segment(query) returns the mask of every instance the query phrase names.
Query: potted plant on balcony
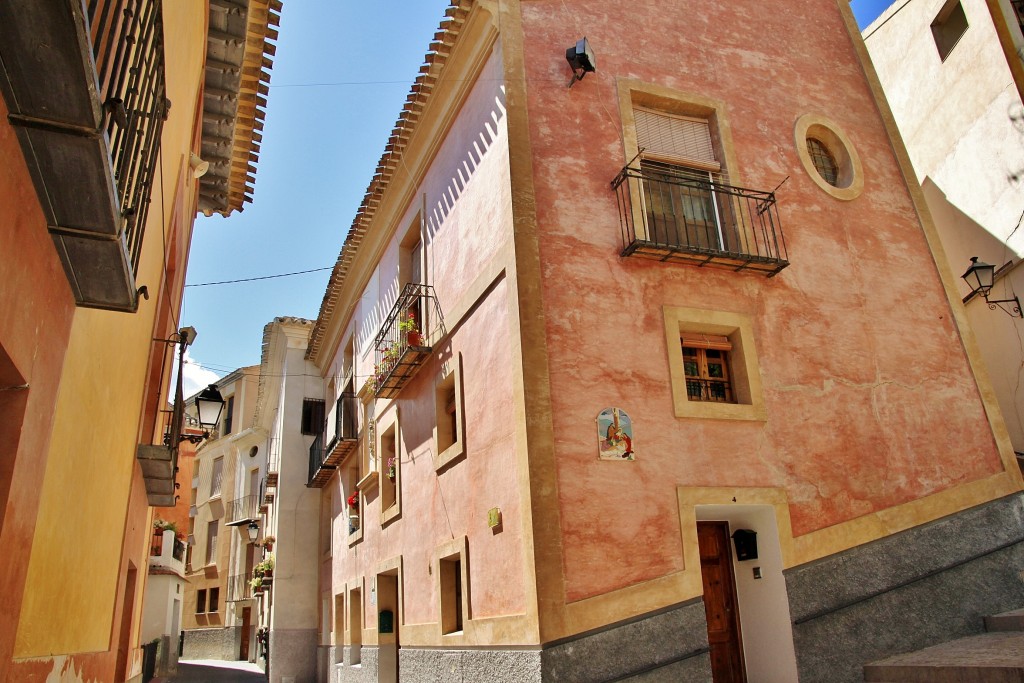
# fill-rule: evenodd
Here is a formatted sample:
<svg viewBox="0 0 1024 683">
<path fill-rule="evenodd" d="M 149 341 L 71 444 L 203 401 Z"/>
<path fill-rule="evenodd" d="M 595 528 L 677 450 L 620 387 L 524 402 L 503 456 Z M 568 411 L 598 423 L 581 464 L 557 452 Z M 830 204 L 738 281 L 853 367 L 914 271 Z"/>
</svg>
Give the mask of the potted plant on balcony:
<svg viewBox="0 0 1024 683">
<path fill-rule="evenodd" d="M 262 595 L 263 591 L 262 584 L 262 577 L 256 577 L 250 580 L 250 584 L 252 591 L 253 596 L 257 596 Z"/>
<path fill-rule="evenodd" d="M 399 332 L 404 335 L 408 346 L 421 346 L 422 338 L 414 312 L 410 310 L 405 318 L 399 321 Z"/>
<path fill-rule="evenodd" d="M 268 552 L 273 550 L 273 546 L 277 538 L 273 535 L 269 535 L 265 537 L 263 545 Z"/>
<path fill-rule="evenodd" d="M 272 577 L 275 565 L 274 553 L 269 553 L 261 564 L 263 565 L 263 574 L 264 578 Z"/>
<path fill-rule="evenodd" d="M 349 507 L 349 534 L 353 533 L 359 529 L 359 492 L 355 491 L 352 495 L 348 497 L 346 501 Z"/>
</svg>

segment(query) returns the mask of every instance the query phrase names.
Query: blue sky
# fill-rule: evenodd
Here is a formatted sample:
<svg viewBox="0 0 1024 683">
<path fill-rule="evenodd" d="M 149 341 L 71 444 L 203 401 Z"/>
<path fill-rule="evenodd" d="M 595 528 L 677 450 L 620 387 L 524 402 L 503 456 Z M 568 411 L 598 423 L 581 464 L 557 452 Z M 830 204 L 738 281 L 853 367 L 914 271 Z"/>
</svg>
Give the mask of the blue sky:
<svg viewBox="0 0 1024 683">
<path fill-rule="evenodd" d="M 332 267 L 409 89 L 448 4 L 448 0 L 389 0 L 385 2 L 360 2 L 329 0 L 294 0 L 284 4 L 253 202 L 227 219 L 217 216 L 197 219 L 190 256 L 181 324 L 194 326 L 199 332 L 186 372 L 186 394 L 240 366 L 259 364 L 263 326 L 277 316 L 316 318 L 329 275 L 329 270 L 290 277 L 219 286 L 195 286 L 204 283 Z M 877 0 L 853 0 L 851 5 L 862 28 L 889 5 Z"/>
<path fill-rule="evenodd" d="M 221 376 L 240 366 L 259 364 L 263 326 L 277 316 L 316 318 L 330 271 L 238 284 L 196 287 L 202 283 L 332 267 L 429 44 L 448 6 L 447 0 L 390 0 L 386 2 L 360 2 L 328 0 L 298 0 L 284 4 L 253 201 L 227 219 L 219 216 L 197 218 L 189 261 L 181 323 L 197 328 L 198 337 L 188 356 Z M 196 378 L 194 365 L 184 375 L 197 381 L 211 381 L 211 375 Z"/>
</svg>

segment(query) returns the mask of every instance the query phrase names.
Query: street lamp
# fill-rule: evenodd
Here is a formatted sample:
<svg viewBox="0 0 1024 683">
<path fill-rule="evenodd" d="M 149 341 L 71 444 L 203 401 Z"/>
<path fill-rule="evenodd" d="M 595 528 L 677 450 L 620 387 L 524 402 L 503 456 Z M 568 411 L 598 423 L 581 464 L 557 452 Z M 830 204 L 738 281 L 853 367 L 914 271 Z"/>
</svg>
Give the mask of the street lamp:
<svg viewBox="0 0 1024 683">
<path fill-rule="evenodd" d="M 198 414 L 199 423 L 204 430 L 208 432 L 216 427 L 225 403 L 216 385 L 210 384 L 197 395 L 195 399 L 195 403 Z"/>
<path fill-rule="evenodd" d="M 253 521 L 248 524 L 247 530 L 248 536 L 250 543 L 255 544 L 257 540 L 259 533 L 259 526 L 257 522 Z"/>
<path fill-rule="evenodd" d="M 971 258 L 971 265 L 962 277 L 972 289 L 971 293 L 963 299 L 965 304 L 973 296 L 981 294 L 990 310 L 994 310 L 998 307 L 1012 317 L 1019 317 L 1024 318 L 1024 314 L 1022 314 L 1020 302 L 1017 295 L 1010 299 L 996 300 L 990 300 L 989 295 L 994 284 L 995 272 L 995 267 L 982 261 L 976 256 Z"/>
</svg>

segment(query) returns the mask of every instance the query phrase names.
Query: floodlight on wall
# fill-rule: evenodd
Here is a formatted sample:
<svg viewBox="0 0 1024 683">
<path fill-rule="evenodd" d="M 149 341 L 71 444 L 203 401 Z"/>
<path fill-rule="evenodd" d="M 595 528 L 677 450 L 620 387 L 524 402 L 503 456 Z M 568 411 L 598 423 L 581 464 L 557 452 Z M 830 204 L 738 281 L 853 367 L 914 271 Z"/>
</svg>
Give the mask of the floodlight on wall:
<svg viewBox="0 0 1024 683">
<path fill-rule="evenodd" d="M 567 85 L 571 88 L 577 80 L 582 80 L 586 73 L 596 71 L 596 60 L 593 52 L 585 36 L 573 46 L 566 50 L 566 58 L 574 74 Z"/>
<path fill-rule="evenodd" d="M 973 290 L 964 299 L 964 304 L 976 295 L 981 295 L 990 309 L 995 311 L 997 307 L 1012 317 L 1023 317 L 1020 301 L 1016 295 L 1009 299 L 995 300 L 990 299 L 989 295 L 993 287 L 996 273 L 995 266 L 981 261 L 976 256 L 971 258 L 971 265 L 962 277 Z M 1011 264 L 1006 264 L 1001 270 Z"/>
<path fill-rule="evenodd" d="M 205 175 L 209 170 L 210 166 L 210 162 L 204 160 L 194 153 L 190 153 L 190 166 L 193 177 L 197 179 Z"/>
</svg>

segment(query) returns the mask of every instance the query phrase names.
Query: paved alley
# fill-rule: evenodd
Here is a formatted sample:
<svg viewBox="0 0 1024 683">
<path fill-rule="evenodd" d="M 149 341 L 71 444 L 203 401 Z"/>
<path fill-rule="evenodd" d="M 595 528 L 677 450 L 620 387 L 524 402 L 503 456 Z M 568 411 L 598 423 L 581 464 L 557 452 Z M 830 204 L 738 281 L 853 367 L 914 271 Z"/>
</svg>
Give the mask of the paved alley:
<svg viewBox="0 0 1024 683">
<path fill-rule="evenodd" d="M 266 675 L 254 664 L 246 662 L 236 661 L 204 660 L 179 660 L 177 674 L 171 677 L 158 677 L 153 679 L 152 683 L 262 683 L 266 681 Z"/>
</svg>

